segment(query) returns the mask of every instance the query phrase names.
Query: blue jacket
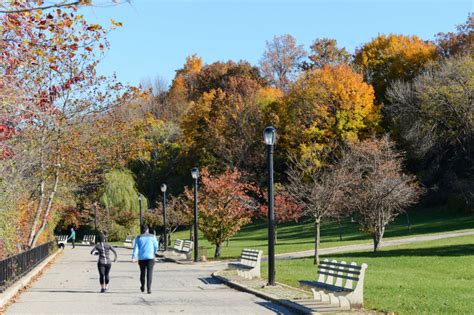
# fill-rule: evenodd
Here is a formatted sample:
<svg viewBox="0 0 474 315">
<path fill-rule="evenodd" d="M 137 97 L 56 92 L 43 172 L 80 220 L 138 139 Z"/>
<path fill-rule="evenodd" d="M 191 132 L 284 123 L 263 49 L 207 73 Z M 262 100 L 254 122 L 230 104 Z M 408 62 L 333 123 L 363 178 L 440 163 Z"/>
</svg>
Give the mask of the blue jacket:
<svg viewBox="0 0 474 315">
<path fill-rule="evenodd" d="M 133 253 L 131 258 L 136 259 L 138 255 L 138 260 L 155 259 L 155 254 L 158 249 L 158 243 L 155 236 L 149 233 L 144 233 L 139 236 L 135 239 L 135 243 Z"/>
</svg>

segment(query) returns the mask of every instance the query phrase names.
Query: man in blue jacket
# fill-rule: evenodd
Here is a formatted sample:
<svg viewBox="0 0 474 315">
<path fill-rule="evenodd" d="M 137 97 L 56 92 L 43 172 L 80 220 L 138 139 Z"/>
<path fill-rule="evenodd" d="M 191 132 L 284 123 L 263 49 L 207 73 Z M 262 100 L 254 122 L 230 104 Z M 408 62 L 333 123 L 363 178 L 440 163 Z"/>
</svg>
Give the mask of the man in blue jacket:
<svg viewBox="0 0 474 315">
<path fill-rule="evenodd" d="M 147 293 L 150 294 L 153 274 L 153 269 L 155 261 L 155 254 L 158 249 L 158 243 L 155 236 L 149 233 L 148 225 L 141 225 L 141 235 L 136 238 L 133 252 L 132 257 L 132 261 L 136 262 L 138 256 L 138 262 L 140 269 L 140 279 L 141 285 L 140 289 L 144 293 L 145 277 L 146 273 L 147 285 Z"/>
</svg>

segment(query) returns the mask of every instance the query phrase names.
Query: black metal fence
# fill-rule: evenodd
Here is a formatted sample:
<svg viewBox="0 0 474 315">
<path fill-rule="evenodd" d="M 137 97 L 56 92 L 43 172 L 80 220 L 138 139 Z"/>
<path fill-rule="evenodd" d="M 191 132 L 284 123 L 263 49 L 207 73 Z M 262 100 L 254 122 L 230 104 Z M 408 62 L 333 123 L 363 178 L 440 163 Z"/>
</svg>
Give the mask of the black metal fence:
<svg viewBox="0 0 474 315">
<path fill-rule="evenodd" d="M 46 243 L 16 255 L 0 261 L 0 293 L 12 284 L 18 279 L 30 271 L 51 254 L 57 246 L 56 241 L 51 241 L 53 242 Z"/>
</svg>

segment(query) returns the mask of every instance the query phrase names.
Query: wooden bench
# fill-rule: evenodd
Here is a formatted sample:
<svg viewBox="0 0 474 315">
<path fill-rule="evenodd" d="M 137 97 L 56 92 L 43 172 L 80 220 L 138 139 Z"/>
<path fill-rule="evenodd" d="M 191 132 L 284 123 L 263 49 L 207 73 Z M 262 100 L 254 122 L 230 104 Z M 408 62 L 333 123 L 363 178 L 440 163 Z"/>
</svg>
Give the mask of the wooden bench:
<svg viewBox="0 0 474 315">
<path fill-rule="evenodd" d="M 260 265 L 262 254 L 262 250 L 250 249 L 243 249 L 240 257 L 240 261 L 236 263 L 229 263 L 229 268 L 236 269 L 239 275 L 245 278 L 251 279 L 255 277 L 260 277 Z"/>
<path fill-rule="evenodd" d="M 324 302 L 340 308 L 346 310 L 353 308 L 363 308 L 363 288 L 365 272 L 368 266 L 366 263 L 359 266 L 354 262 L 349 264 L 344 261 L 338 262 L 335 260 L 330 261 L 325 259 L 319 263 L 317 274 L 318 280 L 310 284 L 314 299 L 320 302 Z"/>
<path fill-rule="evenodd" d="M 82 242 L 82 244 L 87 245 L 95 244 L 95 235 L 84 235 Z"/>
<path fill-rule="evenodd" d="M 59 246 L 61 243 L 64 247 L 67 243 L 68 235 L 56 235 L 56 239 Z"/>
<path fill-rule="evenodd" d="M 135 238 L 134 236 L 128 235 L 125 240 L 123 244 L 126 247 L 133 248 L 134 244 Z"/>
</svg>

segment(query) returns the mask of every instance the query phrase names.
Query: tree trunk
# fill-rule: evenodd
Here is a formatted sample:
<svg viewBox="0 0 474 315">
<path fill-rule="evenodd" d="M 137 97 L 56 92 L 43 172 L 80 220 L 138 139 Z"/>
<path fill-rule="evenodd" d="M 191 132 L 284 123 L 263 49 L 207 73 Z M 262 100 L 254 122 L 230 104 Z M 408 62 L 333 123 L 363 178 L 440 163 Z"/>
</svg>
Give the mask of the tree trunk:
<svg viewBox="0 0 474 315">
<path fill-rule="evenodd" d="M 317 265 L 319 264 L 319 254 L 320 236 L 320 218 L 316 218 L 318 219 L 315 219 L 315 245 L 314 264 Z"/>
<path fill-rule="evenodd" d="M 226 242 L 226 247 L 230 246 L 229 245 L 229 239 L 227 239 Z"/>
<path fill-rule="evenodd" d="M 217 258 L 221 256 L 221 250 L 222 248 L 221 244 L 216 244 L 215 254 L 214 257 Z"/>
<path fill-rule="evenodd" d="M 373 234 L 374 250 L 374 252 L 376 252 L 380 249 L 382 238 L 383 238 L 384 230 L 385 227 L 383 225 L 382 227 L 377 229 Z"/>
<path fill-rule="evenodd" d="M 37 208 L 35 214 L 34 220 L 32 225 L 29 237 L 28 244 L 29 248 L 33 247 L 32 246 L 37 227 L 38 224 L 40 219 L 44 201 L 44 192 L 45 184 L 44 180 L 41 180 L 39 188 L 39 192 L 38 199 L 39 197 Z"/>
<path fill-rule="evenodd" d="M 42 222 L 41 226 L 38 231 L 35 235 L 31 245 L 30 247 L 34 247 L 45 228 L 47 223 L 47 221 L 50 211 L 52 207 L 54 197 L 57 190 L 58 185 L 59 181 L 59 174 L 57 170 L 55 174 L 55 179 L 52 190 L 50 194 L 45 212 L 43 216 Z"/>
<path fill-rule="evenodd" d="M 341 221 L 342 220 L 338 219 L 338 228 L 340 241 L 344 240 L 342 238 L 342 228 Z"/>
<path fill-rule="evenodd" d="M 406 212 L 407 226 L 408 231 L 412 230 L 411 229 L 411 226 L 408 212 Z"/>
</svg>

